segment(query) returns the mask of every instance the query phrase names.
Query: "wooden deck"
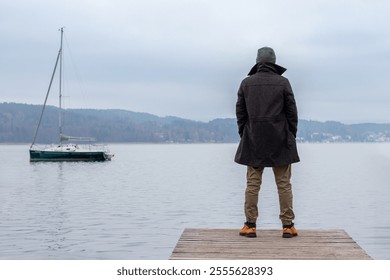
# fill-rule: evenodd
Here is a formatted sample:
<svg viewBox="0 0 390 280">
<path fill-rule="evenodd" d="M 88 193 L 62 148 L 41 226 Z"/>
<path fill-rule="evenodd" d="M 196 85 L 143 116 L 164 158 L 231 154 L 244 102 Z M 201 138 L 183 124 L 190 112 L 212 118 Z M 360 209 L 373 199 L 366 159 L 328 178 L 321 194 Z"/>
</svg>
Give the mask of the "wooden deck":
<svg viewBox="0 0 390 280">
<path fill-rule="evenodd" d="M 185 229 L 172 253 L 170 259 L 174 260 L 183 259 L 216 259 L 220 260 L 227 259 L 280 259 L 321 260 L 364 260 L 373 259 L 343 230 L 298 230 L 299 236 L 287 239 L 281 237 L 281 230 L 257 230 L 257 238 L 250 238 L 239 236 L 238 229 Z"/>
</svg>

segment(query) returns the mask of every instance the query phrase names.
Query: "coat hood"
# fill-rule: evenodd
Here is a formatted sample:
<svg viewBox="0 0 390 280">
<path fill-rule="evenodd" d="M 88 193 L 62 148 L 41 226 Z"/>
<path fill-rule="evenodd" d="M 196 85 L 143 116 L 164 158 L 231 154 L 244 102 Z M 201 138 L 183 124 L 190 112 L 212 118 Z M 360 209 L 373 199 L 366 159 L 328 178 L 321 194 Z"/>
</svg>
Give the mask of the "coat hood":
<svg viewBox="0 0 390 280">
<path fill-rule="evenodd" d="M 267 71 L 268 70 L 276 73 L 280 75 L 282 75 L 287 69 L 281 66 L 274 63 L 256 63 L 251 69 L 248 74 L 248 76 L 250 76 L 260 71 L 265 70 Z"/>
</svg>

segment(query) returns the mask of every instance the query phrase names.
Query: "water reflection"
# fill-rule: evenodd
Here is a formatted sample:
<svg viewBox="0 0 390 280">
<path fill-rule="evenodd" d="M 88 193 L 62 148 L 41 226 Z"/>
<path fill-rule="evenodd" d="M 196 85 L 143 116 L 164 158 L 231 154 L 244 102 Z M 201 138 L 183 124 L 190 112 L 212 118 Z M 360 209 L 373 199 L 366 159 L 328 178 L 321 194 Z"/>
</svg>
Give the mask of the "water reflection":
<svg viewBox="0 0 390 280">
<path fill-rule="evenodd" d="M 1 154 L 10 158 L 8 162 L 0 162 L 0 242 L 0 258 L 5 259 L 167 259 L 185 227 L 206 227 L 239 228 L 243 221 L 243 195 L 245 187 L 245 167 L 235 164 L 232 159 L 237 145 L 112 145 L 116 156 L 111 162 L 93 163 L 71 162 L 39 162 L 29 163 L 27 149 L 22 146 L 0 146 Z M 344 229 L 375 259 L 390 259 L 390 212 L 388 180 L 388 167 L 390 163 L 390 144 L 369 145 L 365 144 L 301 144 L 299 148 L 302 162 L 293 166 L 293 183 L 297 226 L 302 229 Z M 265 169 L 260 199 L 260 228 L 279 228 L 277 194 L 272 171 Z M 151 230 L 151 234 L 139 234 L 146 228 Z"/>
</svg>

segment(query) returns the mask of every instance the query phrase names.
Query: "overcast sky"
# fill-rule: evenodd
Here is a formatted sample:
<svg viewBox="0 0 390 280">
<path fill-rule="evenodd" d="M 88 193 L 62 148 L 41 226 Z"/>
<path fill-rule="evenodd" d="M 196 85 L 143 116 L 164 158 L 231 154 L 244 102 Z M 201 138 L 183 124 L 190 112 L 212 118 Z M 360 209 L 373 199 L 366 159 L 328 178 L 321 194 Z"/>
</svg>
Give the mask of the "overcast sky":
<svg viewBox="0 0 390 280">
<path fill-rule="evenodd" d="M 390 16 L 390 1 L 364 0 L 347 1 L 337 0 L 318 1 L 206 0 L 66 0 L 0 0 L 0 102 L 13 102 L 35 104 L 43 103 L 59 46 L 60 33 L 59 28 L 65 25 L 65 106 L 69 108 L 112 108 L 151 113 L 161 116 L 170 115 L 197 120 L 206 121 L 216 118 L 235 117 L 235 105 L 238 86 L 255 62 L 257 49 L 263 46 L 274 47 L 278 64 L 288 69 L 285 75 L 292 85 L 297 102 L 300 119 L 323 120 L 335 120 L 347 123 L 370 122 L 390 122 Z M 58 96 L 55 88 L 49 97 L 49 103 L 58 106 Z"/>
</svg>

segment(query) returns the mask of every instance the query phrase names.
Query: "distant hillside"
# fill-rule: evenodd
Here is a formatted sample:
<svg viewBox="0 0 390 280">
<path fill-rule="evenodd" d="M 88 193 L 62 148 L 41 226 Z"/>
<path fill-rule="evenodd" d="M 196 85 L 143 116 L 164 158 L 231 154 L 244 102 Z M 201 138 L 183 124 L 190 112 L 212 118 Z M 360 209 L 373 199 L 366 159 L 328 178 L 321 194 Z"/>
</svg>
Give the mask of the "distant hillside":
<svg viewBox="0 0 390 280">
<path fill-rule="evenodd" d="M 145 113 L 139 113 L 122 110 L 69 109 L 68 109 L 63 113 L 64 125 L 63 130 L 66 135 L 95 137 L 99 142 L 178 142 L 183 143 L 202 142 L 234 142 L 238 141 L 235 125 L 235 120 L 214 120 L 208 123 L 200 122 L 173 117 L 160 117 Z M 39 118 L 43 106 L 11 103 L 0 103 L 0 143 L 31 143 Z M 47 105 L 36 142 L 41 143 L 58 143 L 58 126 L 59 112 L 57 107 Z"/>
<path fill-rule="evenodd" d="M 297 139 L 300 142 L 390 142 L 390 124 L 379 124 L 371 123 L 353 124 L 349 125 L 334 121 L 323 122 L 300 120 L 299 125 Z"/>
<path fill-rule="evenodd" d="M 121 110 L 70 109 L 64 111 L 64 133 L 73 136 L 87 136 L 96 138 L 100 142 L 140 142 L 163 143 L 169 142 L 186 143 L 234 143 L 239 141 L 235 119 L 218 119 L 208 122 L 201 122 L 173 117 L 159 117 L 154 115 Z M 362 124 L 348 125 L 337 122 L 324 122 L 300 120 L 297 139 L 301 142 L 384 142 L 390 141 L 390 124 Z M 0 143 L 30 143 L 38 121 L 42 106 L 11 103 L 0 103 Z M 53 106 L 47 106 L 37 138 L 37 143 L 58 143 L 58 108 Z"/>
</svg>

